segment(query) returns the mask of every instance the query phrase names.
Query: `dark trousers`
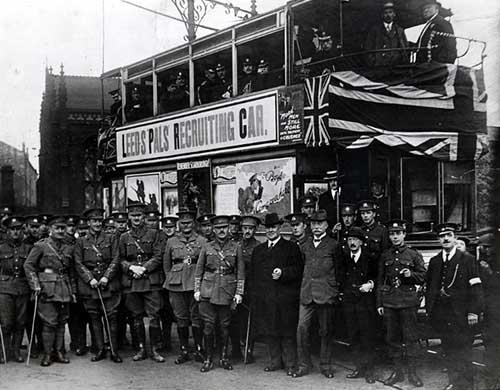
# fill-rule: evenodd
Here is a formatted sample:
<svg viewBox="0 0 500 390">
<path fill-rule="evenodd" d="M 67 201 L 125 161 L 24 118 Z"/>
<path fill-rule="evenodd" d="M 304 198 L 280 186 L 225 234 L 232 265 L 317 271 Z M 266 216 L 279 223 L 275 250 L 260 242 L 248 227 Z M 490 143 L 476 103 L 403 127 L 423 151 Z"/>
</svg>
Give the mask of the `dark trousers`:
<svg viewBox="0 0 500 390">
<path fill-rule="evenodd" d="M 70 313 L 69 308 L 69 303 L 63 302 L 47 302 L 41 299 L 38 304 L 38 314 L 45 328 L 46 327 L 53 328 L 64 327 L 67 322 L 69 318 Z"/>
<path fill-rule="evenodd" d="M 85 348 L 87 343 L 86 344 L 87 326 L 90 322 L 90 318 L 81 301 L 77 301 L 79 302 L 69 304 L 69 316 L 68 325 L 71 341 L 70 345 L 71 349 L 78 349 Z"/>
<path fill-rule="evenodd" d="M 217 323 L 219 324 L 221 333 L 223 341 L 228 339 L 229 333 L 229 328 L 231 320 L 231 310 L 230 305 L 218 305 L 212 304 L 207 301 L 201 301 L 199 304 L 199 312 L 204 324 L 204 335 L 209 336 L 214 335 L 215 329 Z"/>
<path fill-rule="evenodd" d="M 487 307 L 485 315 L 485 319 L 483 325 L 483 338 L 485 345 L 485 353 L 486 373 L 488 384 L 491 388 L 498 380 L 500 382 L 500 307 Z"/>
<path fill-rule="evenodd" d="M 418 338 L 417 327 L 417 307 L 401 308 L 392 308 L 384 307 L 384 316 L 386 327 L 386 341 L 389 351 L 389 355 L 392 360 L 394 365 L 398 368 L 408 365 L 414 364 L 414 360 L 417 353 L 417 342 Z"/>
<path fill-rule="evenodd" d="M 142 319 L 145 313 L 152 321 L 159 324 L 159 313 L 162 307 L 162 298 L 161 291 L 157 290 L 152 291 L 138 292 L 132 292 L 125 294 L 125 301 L 127 309 L 130 311 L 134 319 Z"/>
<path fill-rule="evenodd" d="M 297 349 L 296 337 L 294 336 L 269 336 L 265 338 L 268 351 L 269 359 L 269 366 L 279 368 L 283 363 L 286 369 L 293 368 L 296 366 L 297 357 L 296 351 Z"/>
<path fill-rule="evenodd" d="M 471 356 L 472 336 L 469 330 L 467 322 L 467 318 L 458 318 L 450 302 L 438 302 L 435 305 L 431 314 L 431 323 L 435 330 L 440 334 L 443 350 L 446 355 L 446 363 L 448 374 L 449 382 L 454 385 L 457 389 L 464 390 L 473 388 L 473 369 L 471 361 Z"/>
<path fill-rule="evenodd" d="M 201 320 L 199 310 L 199 304 L 194 300 L 193 291 L 187 291 L 179 292 L 169 291 L 169 298 L 171 306 L 177 322 L 177 327 L 188 327 L 191 325 L 194 327 L 201 328 Z"/>
<path fill-rule="evenodd" d="M 360 371 L 372 371 L 374 364 L 375 331 L 376 321 L 374 302 L 361 300 L 357 302 L 343 302 L 343 309 L 348 336 L 354 353 L 354 357 L 356 365 L 356 369 Z"/>
<path fill-rule="evenodd" d="M 4 333 L 10 333 L 16 331 L 24 332 L 27 322 L 27 312 L 29 297 L 28 295 L 17 295 L 3 294 L 0 294 L 0 324 Z"/>
<path fill-rule="evenodd" d="M 312 367 L 310 347 L 310 330 L 313 316 L 317 314 L 319 326 L 319 334 L 321 339 L 320 360 L 320 370 L 332 370 L 333 338 L 333 322 L 335 313 L 335 309 L 334 305 L 328 304 L 320 304 L 312 303 L 307 305 L 300 304 L 298 325 L 297 332 L 297 348 L 298 366 L 308 369 Z"/>
</svg>

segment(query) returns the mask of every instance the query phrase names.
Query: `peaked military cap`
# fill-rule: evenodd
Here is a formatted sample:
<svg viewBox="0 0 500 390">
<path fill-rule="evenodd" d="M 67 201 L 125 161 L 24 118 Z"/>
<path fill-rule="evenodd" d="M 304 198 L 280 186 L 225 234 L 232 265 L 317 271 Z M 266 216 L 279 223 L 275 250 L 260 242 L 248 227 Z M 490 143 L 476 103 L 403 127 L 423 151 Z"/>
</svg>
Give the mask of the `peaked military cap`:
<svg viewBox="0 0 500 390">
<path fill-rule="evenodd" d="M 227 226 L 229 225 L 230 217 L 226 215 L 217 215 L 211 219 L 211 221 L 214 227 L 222 227 Z"/>
<path fill-rule="evenodd" d="M 245 216 L 243 216 L 241 220 L 241 225 L 244 226 L 251 226 L 258 227 L 261 222 L 261 220 L 257 217 L 249 215 Z"/>
<path fill-rule="evenodd" d="M 240 225 L 241 223 L 241 216 L 237 215 L 232 215 L 228 217 L 230 218 L 229 222 L 231 224 L 235 224 Z"/>
<path fill-rule="evenodd" d="M 389 232 L 390 231 L 406 231 L 407 225 L 406 221 L 399 219 L 394 219 L 387 222 L 386 221 L 386 226 Z"/>
<path fill-rule="evenodd" d="M 114 226 L 115 221 L 112 217 L 108 217 L 103 220 L 103 225 L 106 227 L 114 227 L 115 225 Z"/>
<path fill-rule="evenodd" d="M 80 229 L 86 229 L 90 226 L 88 226 L 88 222 L 86 218 L 82 218 L 78 221 L 77 228 Z"/>
<path fill-rule="evenodd" d="M 22 227 L 24 222 L 24 220 L 22 217 L 16 216 L 10 216 L 3 222 L 4 226 L 8 228 Z"/>
<path fill-rule="evenodd" d="M 8 206 L 4 206 L 0 208 L 0 214 L 7 215 L 12 215 L 13 213 L 12 209 Z"/>
<path fill-rule="evenodd" d="M 87 219 L 103 219 L 104 217 L 104 209 L 100 208 L 88 208 L 90 209 L 86 209 L 83 213 L 83 217 Z"/>
<path fill-rule="evenodd" d="M 340 211 L 340 215 L 342 216 L 351 215 L 355 215 L 355 206 L 351 204 L 343 204 L 341 207 Z"/>
<path fill-rule="evenodd" d="M 225 67 L 222 63 L 218 63 L 216 66 L 216 71 L 223 70 L 225 69 Z"/>
<path fill-rule="evenodd" d="M 374 211 L 378 208 L 376 203 L 374 201 L 370 200 L 364 200 L 358 203 L 358 211 Z"/>
<path fill-rule="evenodd" d="M 147 210 L 145 214 L 146 218 L 146 219 L 151 220 L 155 220 L 153 221 L 159 220 L 160 212 L 157 210 Z"/>
<path fill-rule="evenodd" d="M 176 213 L 179 219 L 179 221 L 190 220 L 194 220 L 196 216 L 196 212 L 197 211 L 186 208 L 183 208 Z"/>
<path fill-rule="evenodd" d="M 200 225 L 211 224 L 211 220 L 214 216 L 215 218 L 215 214 L 204 214 L 197 218 L 197 221 Z"/>
<path fill-rule="evenodd" d="M 166 216 L 161 219 L 161 221 L 164 227 L 175 227 L 179 218 L 174 216 Z"/>
<path fill-rule="evenodd" d="M 436 227 L 436 231 L 438 235 L 440 235 L 449 232 L 456 232 L 457 230 L 457 225 L 453 223 L 444 223 L 442 224 L 438 224 Z"/>
<path fill-rule="evenodd" d="M 251 59 L 248 57 L 246 57 L 243 62 L 243 65 L 253 65 Z"/>
<path fill-rule="evenodd" d="M 41 221 L 40 217 L 37 215 L 29 215 L 25 217 L 25 223 L 28 225 L 39 226 Z"/>
<path fill-rule="evenodd" d="M 261 68 L 269 66 L 269 62 L 268 64 L 267 60 L 263 59 L 262 58 L 259 62 L 258 67 Z"/>
<path fill-rule="evenodd" d="M 49 226 L 62 226 L 66 227 L 67 226 L 67 222 L 65 217 L 63 216 L 54 216 L 48 221 Z"/>
<path fill-rule="evenodd" d="M 52 214 L 40 214 L 39 219 L 40 217 L 40 223 L 43 224 L 48 224 L 50 220 L 53 216 Z"/>
<path fill-rule="evenodd" d="M 285 216 L 285 220 L 286 220 L 292 225 L 298 225 L 298 224 L 306 221 L 307 217 L 307 215 L 303 213 L 292 213 Z"/>
<path fill-rule="evenodd" d="M 127 215 L 127 213 L 122 211 L 115 211 L 110 215 L 118 222 L 125 222 L 128 220 Z"/>
<path fill-rule="evenodd" d="M 76 215 L 66 215 L 66 221 L 68 226 L 75 226 L 77 224 L 79 217 Z"/>
<path fill-rule="evenodd" d="M 127 205 L 127 209 L 129 214 L 132 213 L 144 213 L 147 206 L 145 204 L 138 202 L 134 202 Z"/>
<path fill-rule="evenodd" d="M 301 207 L 316 207 L 317 199 L 315 196 L 309 195 L 305 195 L 301 200 Z"/>
</svg>

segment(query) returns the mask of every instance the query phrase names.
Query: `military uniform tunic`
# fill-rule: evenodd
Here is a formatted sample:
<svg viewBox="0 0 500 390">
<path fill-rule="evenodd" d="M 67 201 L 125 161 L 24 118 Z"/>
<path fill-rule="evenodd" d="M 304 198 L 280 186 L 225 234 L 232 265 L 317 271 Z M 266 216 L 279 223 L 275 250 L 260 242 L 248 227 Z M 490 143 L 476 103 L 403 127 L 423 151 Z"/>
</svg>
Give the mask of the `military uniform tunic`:
<svg viewBox="0 0 500 390">
<path fill-rule="evenodd" d="M 387 228 L 383 225 L 376 221 L 370 226 L 364 224 L 360 227 L 366 232 L 366 239 L 365 243 L 367 250 L 369 258 L 378 262 L 383 251 L 389 248 L 390 244 Z"/>
</svg>

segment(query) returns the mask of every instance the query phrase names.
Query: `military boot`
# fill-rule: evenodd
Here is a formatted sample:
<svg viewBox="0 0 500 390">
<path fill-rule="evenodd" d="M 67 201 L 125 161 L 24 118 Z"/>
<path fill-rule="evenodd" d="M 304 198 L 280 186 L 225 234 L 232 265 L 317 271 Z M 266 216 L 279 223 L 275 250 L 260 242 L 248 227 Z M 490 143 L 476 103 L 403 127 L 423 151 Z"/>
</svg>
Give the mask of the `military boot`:
<svg viewBox="0 0 500 390">
<path fill-rule="evenodd" d="M 213 367 L 213 356 L 214 342 L 214 338 L 213 334 L 209 335 L 204 334 L 205 346 L 205 350 L 206 356 L 202 366 L 200 370 L 202 372 L 206 372 L 210 371 Z"/>
<path fill-rule="evenodd" d="M 111 355 L 111 360 L 116 363 L 122 363 L 123 361 L 119 354 L 118 353 L 118 324 L 116 315 L 112 315 L 107 319 L 109 320 L 110 332 L 110 340 L 111 352 L 110 357 Z"/>
<path fill-rule="evenodd" d="M 149 329 L 150 337 L 151 350 L 152 356 L 151 355 L 152 360 L 153 360 L 158 363 L 161 363 L 165 362 L 165 358 L 158 353 L 157 349 L 158 343 L 161 337 L 161 330 L 159 327 L 150 325 Z"/>
<path fill-rule="evenodd" d="M 104 344 L 104 332 L 102 322 L 100 315 L 96 314 L 92 314 L 91 317 L 90 324 L 93 331 L 96 351 L 95 355 L 91 359 L 92 362 L 97 362 L 102 360 L 106 358 L 107 353 Z"/>
<path fill-rule="evenodd" d="M 223 339 L 222 351 L 220 361 L 220 366 L 226 370 L 233 370 L 233 367 L 230 361 L 228 352 L 229 346 L 229 337 L 225 336 Z M 241 350 L 240 353 L 241 355 Z"/>
<path fill-rule="evenodd" d="M 397 383 L 400 382 L 404 381 L 405 377 L 403 372 L 401 368 L 400 369 L 399 367 L 394 370 L 391 373 L 388 378 L 383 381 L 383 384 L 387 386 L 392 386 Z"/>
<path fill-rule="evenodd" d="M 171 334 L 172 322 L 169 320 L 164 320 L 166 319 L 162 320 L 162 349 L 168 352 L 172 350 L 171 341 Z"/>
<path fill-rule="evenodd" d="M 54 362 L 66 364 L 70 363 L 70 360 L 65 356 L 64 337 L 65 329 L 65 325 L 63 325 L 56 328 L 55 337 L 55 354 L 54 352 L 53 358 Z"/>
<path fill-rule="evenodd" d="M 41 361 L 40 365 L 43 367 L 47 367 L 52 364 L 52 360 L 51 355 L 55 339 L 55 329 L 44 326 L 42 332 L 42 341 L 44 354 Z"/>
<path fill-rule="evenodd" d="M 12 342 L 12 352 L 14 361 L 20 363 L 24 362 L 24 358 L 21 356 L 21 352 L 20 352 L 23 336 L 24 331 L 15 331 L 13 335 Z"/>
<path fill-rule="evenodd" d="M 134 320 L 134 330 L 137 342 L 137 353 L 133 357 L 133 361 L 138 361 L 147 359 L 147 354 L 145 348 L 145 327 L 142 318 L 138 320 Z"/>
<path fill-rule="evenodd" d="M 203 341 L 203 334 L 202 330 L 198 327 L 192 327 L 192 330 L 195 343 L 194 360 L 198 362 L 203 362 L 205 359 L 204 353 L 202 345 Z"/>
<path fill-rule="evenodd" d="M 177 330 L 179 338 L 180 344 L 180 353 L 174 363 L 177 364 L 182 364 L 186 362 L 191 360 L 188 349 L 189 332 L 189 328 L 185 327 L 178 327 Z"/>
</svg>

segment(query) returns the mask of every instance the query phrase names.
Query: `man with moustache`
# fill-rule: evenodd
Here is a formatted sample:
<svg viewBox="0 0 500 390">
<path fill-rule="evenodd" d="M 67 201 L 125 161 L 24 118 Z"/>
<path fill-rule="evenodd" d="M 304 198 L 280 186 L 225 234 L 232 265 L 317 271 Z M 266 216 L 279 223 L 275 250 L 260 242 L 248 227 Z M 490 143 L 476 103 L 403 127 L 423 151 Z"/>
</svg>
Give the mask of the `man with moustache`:
<svg viewBox="0 0 500 390">
<path fill-rule="evenodd" d="M 244 290 L 245 272 L 241 248 L 238 243 L 229 237 L 229 217 L 220 215 L 213 218 L 212 222 L 214 227 L 215 240 L 207 243 L 202 249 L 196 267 L 195 276 L 194 299 L 199 302 L 199 311 L 204 323 L 204 330 L 206 358 L 200 370 L 202 372 L 209 372 L 213 367 L 213 349 L 216 323 L 220 326 L 222 349 L 220 359 L 220 366 L 226 370 L 232 370 L 233 368 L 228 355 L 229 329 L 231 318 L 231 308 L 242 303 Z"/>
<path fill-rule="evenodd" d="M 458 251 L 456 247 L 455 224 L 445 223 L 436 227 L 442 250 L 430 260 L 427 272 L 426 291 L 426 309 L 434 329 L 439 333 L 443 350 L 445 354 L 449 383 L 444 389 L 449 390 L 464 390 L 474 388 L 473 369 L 470 359 L 471 355 L 472 333 L 469 327 L 477 324 L 482 307 L 482 284 L 475 259 L 468 253 Z"/>
<path fill-rule="evenodd" d="M 177 212 L 180 229 L 179 234 L 170 237 L 167 242 L 163 257 L 163 267 L 166 277 L 163 287 L 169 292 L 170 303 L 176 319 L 180 345 L 180 353 L 174 364 L 182 364 L 190 360 L 189 349 L 189 328 L 191 324 L 195 347 L 194 359 L 199 362 L 204 362 L 204 354 L 202 346 L 203 332 L 198 303 L 193 297 L 196 266 L 202 249 L 206 244 L 206 240 L 194 231 L 194 221 L 196 212 L 187 209 Z"/>
<path fill-rule="evenodd" d="M 347 375 L 347 379 L 356 379 L 364 376 L 367 383 L 371 384 L 375 383 L 374 371 L 375 321 L 375 297 L 374 290 L 377 273 L 377 264 L 369 259 L 363 244 L 366 238 L 363 230 L 358 227 L 352 227 L 345 233 L 346 243 L 339 252 L 338 271 L 338 278 L 342 299 L 342 306 L 348 331 L 349 339 L 355 353 L 356 369 Z"/>
<path fill-rule="evenodd" d="M 88 219 L 89 227 L 89 233 L 84 237 L 78 239 L 74 251 L 75 268 L 78 276 L 78 293 L 85 309 L 89 315 L 95 341 L 96 353 L 91 359 L 92 363 L 106 359 L 107 352 L 105 348 L 104 339 L 103 317 L 106 315 L 109 322 L 109 336 L 111 348 L 111 359 L 116 363 L 123 363 L 117 351 L 118 349 L 117 338 L 118 334 L 117 311 L 121 300 L 120 283 L 119 277 L 120 265 L 118 254 L 118 241 L 114 235 L 105 233 L 103 229 L 103 219 L 104 209 L 94 208 L 84 211 L 84 217 Z"/>
<path fill-rule="evenodd" d="M 321 338 L 320 361 L 320 371 L 326 378 L 333 378 L 334 374 L 332 358 L 333 350 L 333 321 L 339 293 L 336 274 L 337 262 L 336 255 L 337 243 L 331 236 L 327 235 L 328 223 L 328 216 L 326 210 L 320 209 L 311 216 L 310 220 L 313 236 L 307 240 L 303 246 L 304 262 L 304 269 L 300 293 L 300 304 L 299 319 L 297 331 L 298 361 L 298 369 L 291 375 L 295 378 L 307 375 L 312 367 L 310 347 L 310 328 L 312 323 L 313 315 L 318 315 L 319 333 Z"/>
<path fill-rule="evenodd" d="M 33 246 L 24 265 L 24 269 L 31 289 L 39 298 L 38 307 L 38 314 L 42 321 L 43 325 L 42 335 L 44 351 L 44 355 L 41 361 L 41 366 L 46 367 L 54 362 L 63 363 L 69 363 L 64 352 L 64 338 L 65 326 L 69 317 L 69 302 L 76 302 L 76 282 L 74 274 L 73 247 L 65 243 L 66 217 L 54 217 L 49 221 L 50 237 L 39 241 Z"/>
<path fill-rule="evenodd" d="M 408 380 L 414 387 L 422 387 L 423 383 L 416 373 L 415 360 L 418 337 L 416 325 L 417 321 L 417 310 L 420 303 L 415 285 L 424 284 L 425 278 L 425 270 L 423 257 L 415 250 L 405 245 L 406 229 L 406 222 L 402 220 L 392 220 L 387 223 L 390 240 L 392 244 L 391 248 L 383 252 L 379 264 L 377 283 L 377 300 L 376 305 L 379 315 L 384 316 L 386 327 L 386 340 L 393 363 L 393 369 L 390 375 L 384 382 L 388 387 L 404 380 L 404 368 L 408 369 Z"/>
<path fill-rule="evenodd" d="M 267 241 L 255 247 L 252 255 L 249 282 L 251 286 L 251 307 L 253 319 L 253 328 L 255 337 L 261 336 L 265 338 L 269 356 L 269 362 L 263 370 L 267 372 L 280 370 L 284 362 L 287 375 L 291 376 L 295 370 L 296 360 L 296 335 L 299 312 L 300 286 L 302 278 L 303 264 L 301 251 L 297 244 L 284 239 L 280 236 L 282 221 L 276 213 L 270 213 L 265 216 L 264 223 Z"/>
</svg>

